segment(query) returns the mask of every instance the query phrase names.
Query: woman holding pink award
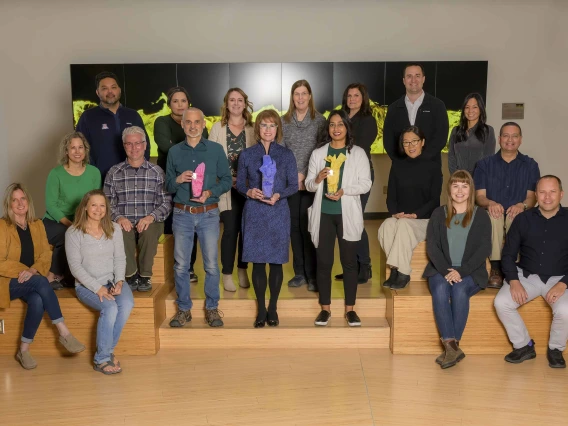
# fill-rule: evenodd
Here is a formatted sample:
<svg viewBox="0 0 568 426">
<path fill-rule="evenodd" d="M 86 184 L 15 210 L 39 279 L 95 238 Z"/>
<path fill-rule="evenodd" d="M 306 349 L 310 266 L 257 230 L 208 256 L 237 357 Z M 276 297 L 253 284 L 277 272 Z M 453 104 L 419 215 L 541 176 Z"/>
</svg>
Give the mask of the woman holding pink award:
<svg viewBox="0 0 568 426">
<path fill-rule="evenodd" d="M 289 261 L 290 229 L 290 214 L 286 198 L 298 191 L 298 179 L 296 162 L 293 152 L 277 143 L 282 139 L 281 119 L 275 110 L 265 110 L 258 114 L 254 127 L 256 145 L 246 149 L 239 155 L 236 187 L 239 192 L 247 197 L 243 211 L 242 231 L 243 239 L 243 247 L 242 262 L 253 262 L 252 281 L 258 304 L 258 313 L 254 324 L 255 328 L 278 325 L 277 302 L 283 279 L 282 265 Z M 268 284 L 270 291 L 268 310 L 265 303 L 265 295 Z M 266 263 L 270 265 L 268 281 L 266 274 Z"/>
<path fill-rule="evenodd" d="M 314 202 L 309 210 L 309 229 L 313 243 L 316 248 L 317 260 L 317 279 L 319 294 L 319 301 L 322 309 L 315 321 L 316 326 L 326 326 L 331 316 L 331 272 L 334 261 L 335 240 L 338 239 L 345 295 L 345 317 L 349 326 L 361 326 L 361 321 L 354 310 L 357 290 L 358 273 L 357 258 L 357 247 L 364 229 L 363 217 L 360 196 L 370 190 L 372 183 L 369 162 L 365 151 L 354 144 L 349 117 L 343 109 L 331 112 L 327 121 L 328 129 L 325 140 L 319 143 L 310 158 L 307 178 L 305 184 L 308 191 L 315 192 Z"/>
</svg>

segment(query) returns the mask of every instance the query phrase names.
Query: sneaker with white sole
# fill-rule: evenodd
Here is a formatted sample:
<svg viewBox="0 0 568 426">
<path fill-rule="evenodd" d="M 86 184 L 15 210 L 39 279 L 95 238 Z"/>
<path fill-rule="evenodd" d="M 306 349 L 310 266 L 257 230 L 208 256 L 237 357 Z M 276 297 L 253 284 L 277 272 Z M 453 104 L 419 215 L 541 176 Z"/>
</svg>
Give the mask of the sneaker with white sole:
<svg viewBox="0 0 568 426">
<path fill-rule="evenodd" d="M 345 317 L 349 326 L 352 327 L 356 327 L 361 326 L 361 321 L 355 311 L 350 311 L 346 312 Z"/>
<path fill-rule="evenodd" d="M 318 326 L 325 326 L 327 325 L 329 321 L 331 316 L 331 312 L 324 310 L 322 310 L 318 315 L 315 321 L 315 325 Z"/>
</svg>

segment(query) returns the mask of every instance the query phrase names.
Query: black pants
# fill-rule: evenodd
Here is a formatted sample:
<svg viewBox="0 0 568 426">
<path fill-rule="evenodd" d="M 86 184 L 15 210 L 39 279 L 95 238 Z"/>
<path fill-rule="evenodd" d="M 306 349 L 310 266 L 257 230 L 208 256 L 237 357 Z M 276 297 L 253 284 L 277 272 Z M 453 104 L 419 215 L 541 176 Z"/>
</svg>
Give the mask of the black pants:
<svg viewBox="0 0 568 426">
<path fill-rule="evenodd" d="M 253 286 L 256 296 L 258 305 L 258 312 L 260 318 L 266 311 L 265 296 L 267 287 L 266 264 L 262 263 L 254 263 L 253 266 L 252 278 Z M 269 272 L 268 283 L 270 290 L 270 297 L 268 309 L 268 312 L 273 313 L 277 311 L 277 303 L 283 280 L 283 269 L 281 264 L 269 264 L 270 271 Z"/>
<path fill-rule="evenodd" d="M 315 194 L 304 190 L 302 190 L 287 198 L 290 211 L 291 223 L 291 244 L 293 255 L 293 266 L 295 275 L 301 275 L 309 279 L 316 279 L 316 253 L 308 229 L 308 208 L 312 205 Z"/>
<path fill-rule="evenodd" d="M 368 235 L 364 227 L 361 239 L 357 245 L 357 260 L 359 265 L 368 266 L 371 262 Z M 367 193 L 360 195 L 360 199 L 362 208 L 363 215 L 369 198 L 371 190 Z M 371 169 L 371 179 L 374 183 L 374 171 L 375 170 Z"/>
<path fill-rule="evenodd" d="M 317 249 L 317 284 L 319 292 L 319 303 L 322 305 L 331 305 L 331 272 L 334 261 L 334 251 L 336 238 L 338 239 L 339 245 L 340 259 L 343 270 L 343 281 L 345 297 L 345 306 L 351 306 L 355 305 L 357 289 L 357 281 L 358 277 L 356 249 L 359 241 L 348 241 L 343 239 L 343 227 L 341 214 L 333 215 L 322 213 L 320 219 L 319 242 Z"/>
<path fill-rule="evenodd" d="M 242 255 L 243 245 L 241 229 L 242 214 L 246 198 L 239 193 L 235 188 L 231 188 L 230 192 L 231 200 L 231 210 L 224 211 L 220 214 L 221 220 L 224 225 L 223 234 L 221 240 L 221 252 L 222 274 L 232 274 L 234 266 L 235 257 L 238 243 L 238 268 L 247 269 L 247 263 L 242 263 Z"/>
<path fill-rule="evenodd" d="M 197 234 L 195 234 L 194 238 L 193 249 L 191 255 L 190 263 L 190 267 L 189 271 L 192 272 L 194 271 L 194 265 L 196 260 L 197 252 Z M 164 222 L 164 234 L 170 235 L 173 234 L 172 228 L 173 220 L 173 211 L 166 219 Z M 173 200 L 172 202 L 172 207 L 173 205 Z"/>
<path fill-rule="evenodd" d="M 65 248 L 65 233 L 68 228 L 61 223 L 45 218 L 44 217 L 43 222 L 46 232 L 49 244 L 53 246 L 52 261 L 50 271 L 57 276 L 63 276 L 68 274 L 69 269 L 66 257 Z"/>
</svg>

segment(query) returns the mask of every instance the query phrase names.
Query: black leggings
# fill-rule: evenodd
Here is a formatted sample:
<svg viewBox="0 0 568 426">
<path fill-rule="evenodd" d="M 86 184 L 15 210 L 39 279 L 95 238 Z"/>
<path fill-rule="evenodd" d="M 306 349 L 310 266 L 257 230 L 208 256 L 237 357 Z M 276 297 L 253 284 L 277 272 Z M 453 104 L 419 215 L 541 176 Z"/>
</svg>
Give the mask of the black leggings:
<svg viewBox="0 0 568 426">
<path fill-rule="evenodd" d="M 266 264 L 262 263 L 253 263 L 252 279 L 253 285 L 257 300 L 258 306 L 259 317 L 266 312 L 265 297 L 267 287 Z M 283 280 L 283 269 L 281 264 L 269 264 L 270 271 L 269 272 L 268 283 L 270 290 L 270 297 L 268 310 L 271 314 L 277 311 L 277 303 Z"/>
<path fill-rule="evenodd" d="M 242 213 L 246 199 L 245 197 L 238 193 L 237 189 L 231 188 L 230 192 L 231 202 L 231 209 L 221 212 L 220 216 L 224 226 L 221 242 L 221 251 L 222 274 L 232 274 L 236 255 L 238 246 L 238 256 L 237 267 L 243 269 L 247 269 L 247 263 L 242 261 L 242 257 L 243 245 L 241 229 Z"/>
<path fill-rule="evenodd" d="M 348 241 L 343 238 L 343 223 L 341 214 L 328 214 L 322 213 L 320 218 L 319 241 L 317 249 L 317 284 L 319 292 L 319 303 L 322 305 L 331 305 L 331 272 L 334 261 L 334 251 L 336 238 L 338 239 L 339 245 L 340 259 L 343 270 L 343 279 L 345 299 L 345 306 L 351 306 L 355 305 L 357 289 L 358 272 L 357 263 L 357 250 L 358 241 Z"/>
</svg>

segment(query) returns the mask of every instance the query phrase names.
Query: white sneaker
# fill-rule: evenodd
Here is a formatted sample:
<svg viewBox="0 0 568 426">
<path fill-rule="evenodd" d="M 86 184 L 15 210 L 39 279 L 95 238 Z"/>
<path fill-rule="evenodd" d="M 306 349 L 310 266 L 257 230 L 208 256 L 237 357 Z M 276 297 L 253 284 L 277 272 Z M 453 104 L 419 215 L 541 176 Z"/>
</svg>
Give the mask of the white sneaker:
<svg viewBox="0 0 568 426">
<path fill-rule="evenodd" d="M 243 288 L 248 288 L 250 287 L 250 283 L 247 272 L 247 269 L 239 268 L 238 267 L 238 272 L 239 286 Z"/>
<path fill-rule="evenodd" d="M 233 281 L 232 275 L 228 274 L 223 274 L 223 279 L 222 277 L 224 289 L 227 291 L 234 292 L 236 291 L 236 287 Z"/>
</svg>

